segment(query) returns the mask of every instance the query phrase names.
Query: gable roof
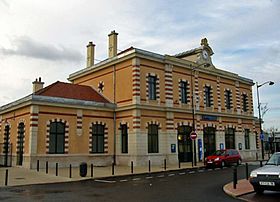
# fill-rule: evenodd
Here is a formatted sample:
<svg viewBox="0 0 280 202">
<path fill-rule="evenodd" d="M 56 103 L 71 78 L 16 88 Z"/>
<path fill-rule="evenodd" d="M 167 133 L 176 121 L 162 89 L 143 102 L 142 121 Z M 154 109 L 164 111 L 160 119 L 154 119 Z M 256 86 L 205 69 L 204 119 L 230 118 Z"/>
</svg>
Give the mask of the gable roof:
<svg viewBox="0 0 280 202">
<path fill-rule="evenodd" d="M 54 83 L 34 93 L 36 95 L 54 97 L 82 100 L 88 101 L 92 101 L 106 103 L 110 103 L 110 101 L 108 100 L 91 87 L 89 86 L 74 84 L 57 81 L 57 82 Z"/>
</svg>

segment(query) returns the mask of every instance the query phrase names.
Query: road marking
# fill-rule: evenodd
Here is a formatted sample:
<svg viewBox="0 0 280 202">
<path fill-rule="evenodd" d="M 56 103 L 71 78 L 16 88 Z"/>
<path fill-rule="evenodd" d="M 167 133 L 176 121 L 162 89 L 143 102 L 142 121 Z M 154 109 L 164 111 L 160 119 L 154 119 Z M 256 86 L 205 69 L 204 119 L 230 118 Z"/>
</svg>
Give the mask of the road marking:
<svg viewBox="0 0 280 202">
<path fill-rule="evenodd" d="M 116 181 L 102 180 L 101 180 L 95 179 L 97 180 L 93 180 L 97 182 L 108 183 L 115 183 Z"/>
<path fill-rule="evenodd" d="M 145 178 L 147 179 L 152 179 L 154 177 L 150 176 L 148 177 Z"/>
<path fill-rule="evenodd" d="M 220 168 L 215 168 L 215 170 L 220 170 Z"/>
<path fill-rule="evenodd" d="M 125 179 L 124 180 L 120 180 L 120 182 L 127 182 L 129 180 Z"/>
<path fill-rule="evenodd" d="M 185 175 L 187 173 L 183 172 L 181 173 L 178 174 L 180 175 Z"/>
<path fill-rule="evenodd" d="M 141 180 L 141 178 L 140 178 L 135 178 L 131 180 L 136 181 Z"/>
<path fill-rule="evenodd" d="M 191 171 L 187 173 L 192 174 L 196 172 L 194 171 Z"/>
<path fill-rule="evenodd" d="M 176 175 L 172 173 L 172 174 L 167 175 L 170 176 L 168 177 L 174 176 Z"/>
<path fill-rule="evenodd" d="M 161 175 L 156 177 L 161 178 L 165 176 L 163 175 Z"/>
<path fill-rule="evenodd" d="M 212 171 L 214 169 L 207 169 L 207 171 Z"/>
<path fill-rule="evenodd" d="M 204 172 L 204 170 L 198 170 L 199 174 L 200 173 Z"/>
</svg>

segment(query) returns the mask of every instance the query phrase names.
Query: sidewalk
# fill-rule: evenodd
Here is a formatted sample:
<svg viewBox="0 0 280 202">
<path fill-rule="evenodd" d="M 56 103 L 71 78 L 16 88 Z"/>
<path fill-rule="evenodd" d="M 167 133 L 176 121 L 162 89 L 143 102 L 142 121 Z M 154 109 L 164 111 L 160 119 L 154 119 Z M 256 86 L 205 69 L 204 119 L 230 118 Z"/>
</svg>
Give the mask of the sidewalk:
<svg viewBox="0 0 280 202">
<path fill-rule="evenodd" d="M 87 171 L 87 177 L 80 177 L 79 167 L 71 168 L 71 179 L 70 176 L 70 168 L 58 168 L 58 176 L 56 176 L 56 171 L 53 167 L 48 169 L 48 174 L 46 174 L 46 170 L 41 168 L 39 172 L 35 171 L 37 170 L 32 170 L 20 167 L 0 168 L 0 187 L 5 187 L 5 174 L 8 169 L 8 186 L 14 186 L 36 184 L 55 183 L 60 182 L 79 181 L 77 180 L 91 179 L 91 168 L 88 164 Z M 93 178 L 95 179 L 99 178 L 116 176 L 131 175 L 131 166 L 115 166 L 114 175 L 112 175 L 112 166 L 107 166 L 105 167 L 93 167 Z M 192 167 L 192 163 L 181 163 L 181 167 L 179 169 L 178 165 L 167 165 L 166 171 L 185 169 L 189 169 L 192 168 L 197 169 L 205 166 L 202 162 L 198 162 L 196 167 Z M 149 173 L 148 166 L 134 166 L 133 169 L 133 174 L 138 174 Z M 165 171 L 163 166 L 151 166 L 151 173 Z"/>
<path fill-rule="evenodd" d="M 242 180 L 238 180 L 238 182 L 236 186 L 236 189 L 233 188 L 233 182 L 227 183 L 229 184 L 224 185 L 223 189 L 225 193 L 231 196 L 236 198 L 237 197 L 241 196 L 248 193 L 254 192 L 253 186 L 250 184 L 249 180 L 243 179 Z"/>
</svg>

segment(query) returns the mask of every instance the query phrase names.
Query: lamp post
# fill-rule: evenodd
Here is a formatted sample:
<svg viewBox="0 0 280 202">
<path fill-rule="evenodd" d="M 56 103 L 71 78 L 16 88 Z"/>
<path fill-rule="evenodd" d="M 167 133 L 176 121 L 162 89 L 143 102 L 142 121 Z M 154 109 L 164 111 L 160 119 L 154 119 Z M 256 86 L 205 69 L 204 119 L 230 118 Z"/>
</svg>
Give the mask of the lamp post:
<svg viewBox="0 0 280 202">
<path fill-rule="evenodd" d="M 262 136 L 261 139 L 261 147 L 262 159 L 264 159 L 264 153 L 263 138 L 262 124 L 262 120 L 260 106 L 259 95 L 259 91 L 258 89 L 264 85 L 267 84 L 272 85 L 275 83 L 271 81 L 268 81 L 263 83 L 259 85 L 258 84 L 256 81 L 257 91 L 257 96 L 258 106 L 259 118 L 260 132 L 260 136 Z"/>
<path fill-rule="evenodd" d="M 191 70 L 191 89 L 192 91 L 191 96 L 192 100 L 191 98 L 192 112 L 192 123 L 193 127 L 192 130 L 195 134 L 196 133 L 195 130 L 195 114 L 194 101 L 194 97 L 193 80 L 193 73 L 196 68 L 198 68 L 203 65 L 204 66 L 206 67 L 210 65 L 204 63 L 199 65 L 195 67 L 194 68 L 191 64 L 190 66 Z M 193 151 L 193 159 L 192 163 L 195 167 L 197 165 L 196 152 L 196 138 L 192 141 L 194 142 Z"/>
</svg>

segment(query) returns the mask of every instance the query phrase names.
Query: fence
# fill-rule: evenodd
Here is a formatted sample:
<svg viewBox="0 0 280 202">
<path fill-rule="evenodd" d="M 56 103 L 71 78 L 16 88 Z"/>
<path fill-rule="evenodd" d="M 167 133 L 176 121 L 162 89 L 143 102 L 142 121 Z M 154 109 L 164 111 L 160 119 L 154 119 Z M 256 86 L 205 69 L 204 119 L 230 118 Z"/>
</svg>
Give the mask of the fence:
<svg viewBox="0 0 280 202">
<path fill-rule="evenodd" d="M 0 143 L 0 167 L 11 167 L 12 165 L 12 144 L 8 143 L 9 144 L 5 143 Z"/>
</svg>

